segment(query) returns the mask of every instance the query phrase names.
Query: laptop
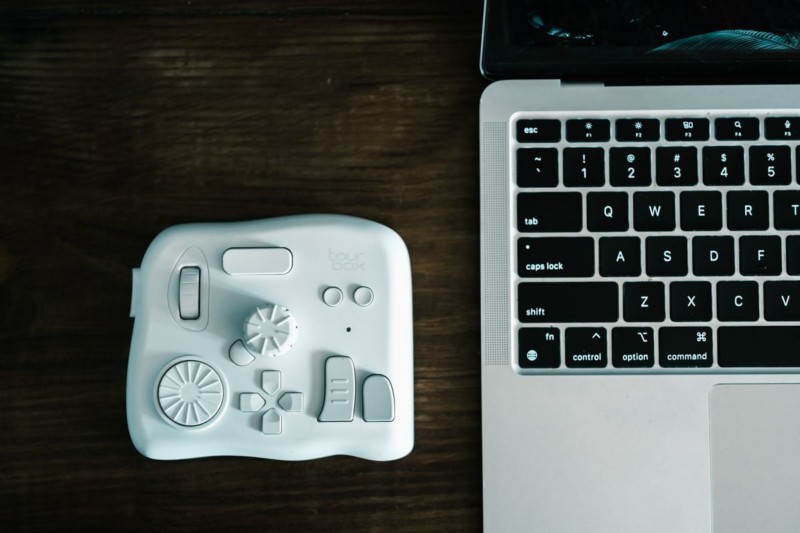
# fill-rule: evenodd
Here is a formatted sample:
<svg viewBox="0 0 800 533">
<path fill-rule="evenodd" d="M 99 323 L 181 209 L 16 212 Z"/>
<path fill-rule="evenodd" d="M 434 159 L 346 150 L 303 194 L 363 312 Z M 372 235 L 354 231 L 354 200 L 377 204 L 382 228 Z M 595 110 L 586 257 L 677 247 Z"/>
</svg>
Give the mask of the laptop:
<svg viewBox="0 0 800 533">
<path fill-rule="evenodd" d="M 494 81 L 483 93 L 480 108 L 483 496 L 485 530 L 492 532 L 800 532 L 800 84 L 800 31 L 800 2 L 621 0 L 594 2 L 573 0 L 486 0 L 480 69 Z"/>
</svg>

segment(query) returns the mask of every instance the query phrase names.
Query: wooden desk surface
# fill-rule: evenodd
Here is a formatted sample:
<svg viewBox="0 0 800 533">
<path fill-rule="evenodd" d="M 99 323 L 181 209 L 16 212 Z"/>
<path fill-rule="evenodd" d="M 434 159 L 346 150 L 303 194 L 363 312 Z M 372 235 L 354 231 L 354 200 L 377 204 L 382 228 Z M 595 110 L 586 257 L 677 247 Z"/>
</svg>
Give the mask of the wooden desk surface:
<svg viewBox="0 0 800 533">
<path fill-rule="evenodd" d="M 323 531 L 356 530 L 467 531 L 481 528 L 478 180 L 477 102 L 486 83 L 478 73 L 482 5 L 480 1 L 370 0 L 258 1 L 148 0 L 135 1 L 45 0 L 5 3 L 0 9 L 0 525 L 3 530 L 160 530 Z M 128 438 L 125 414 L 125 378 L 132 321 L 129 317 L 130 269 L 138 265 L 147 246 L 161 228 L 190 221 L 232 221 L 313 212 L 345 213 L 373 219 L 391 226 L 405 239 L 413 259 L 416 366 L 416 447 L 408 458 L 381 464 L 342 456 L 297 464 L 235 457 L 159 463 L 139 456 Z"/>
</svg>

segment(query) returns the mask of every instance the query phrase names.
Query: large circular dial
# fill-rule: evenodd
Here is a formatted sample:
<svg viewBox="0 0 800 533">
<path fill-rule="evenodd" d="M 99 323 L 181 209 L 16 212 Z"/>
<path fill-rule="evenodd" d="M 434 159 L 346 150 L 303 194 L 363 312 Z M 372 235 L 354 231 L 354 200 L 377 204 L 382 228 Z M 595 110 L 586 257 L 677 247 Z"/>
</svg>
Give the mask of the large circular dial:
<svg viewBox="0 0 800 533">
<path fill-rule="evenodd" d="M 157 392 L 158 402 L 164 414 L 171 420 L 179 425 L 192 427 L 203 424 L 215 416 L 222 404 L 223 398 L 223 387 L 219 375 L 208 365 L 199 361 L 187 360 L 175 364 L 164 373 L 159 383 Z"/>
<path fill-rule="evenodd" d="M 244 342 L 247 349 L 254 354 L 274 356 L 284 354 L 292 348 L 295 343 L 297 335 L 297 324 L 294 316 L 287 308 L 271 303 L 258 307 L 247 319 L 244 326 Z"/>
</svg>

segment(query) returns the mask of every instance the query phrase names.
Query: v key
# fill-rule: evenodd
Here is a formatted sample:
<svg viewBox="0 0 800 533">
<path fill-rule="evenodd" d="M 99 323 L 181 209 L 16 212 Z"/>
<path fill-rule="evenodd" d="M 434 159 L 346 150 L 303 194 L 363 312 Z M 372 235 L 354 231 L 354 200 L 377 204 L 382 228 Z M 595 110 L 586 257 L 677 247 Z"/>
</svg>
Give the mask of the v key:
<svg viewBox="0 0 800 533">
<path fill-rule="evenodd" d="M 771 321 L 796 321 L 800 320 L 800 282 L 790 281 L 781 281 L 769 282 L 764 282 L 764 315 L 766 320 Z"/>
</svg>

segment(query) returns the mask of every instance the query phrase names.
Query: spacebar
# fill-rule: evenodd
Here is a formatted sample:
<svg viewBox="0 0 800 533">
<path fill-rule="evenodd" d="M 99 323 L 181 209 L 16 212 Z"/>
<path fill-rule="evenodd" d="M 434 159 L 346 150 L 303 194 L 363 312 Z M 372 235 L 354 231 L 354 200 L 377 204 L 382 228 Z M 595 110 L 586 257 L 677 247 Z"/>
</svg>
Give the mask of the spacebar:
<svg viewBox="0 0 800 533">
<path fill-rule="evenodd" d="M 518 315 L 521 322 L 541 323 L 568 322 L 616 322 L 619 316 L 618 293 L 618 285 L 614 282 L 529 282 L 518 285 Z"/>
<path fill-rule="evenodd" d="M 722 367 L 800 367 L 800 326 L 769 326 L 759 327 L 751 326 L 749 327 L 719 327 L 718 332 L 718 364 Z"/>
</svg>

